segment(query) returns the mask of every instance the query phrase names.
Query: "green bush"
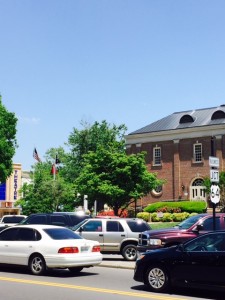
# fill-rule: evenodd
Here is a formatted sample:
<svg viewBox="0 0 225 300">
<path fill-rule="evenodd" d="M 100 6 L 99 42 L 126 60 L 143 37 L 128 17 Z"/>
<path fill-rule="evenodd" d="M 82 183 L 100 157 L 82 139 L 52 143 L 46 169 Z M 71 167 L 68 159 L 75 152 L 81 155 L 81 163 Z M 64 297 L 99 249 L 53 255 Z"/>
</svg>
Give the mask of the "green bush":
<svg viewBox="0 0 225 300">
<path fill-rule="evenodd" d="M 137 213 L 137 218 L 140 218 L 146 221 L 147 222 L 149 222 L 150 216 L 150 214 L 146 212 L 141 212 Z"/>
<path fill-rule="evenodd" d="M 191 214 L 187 212 L 177 213 L 163 213 L 161 218 L 160 215 L 160 214 L 156 212 L 149 214 L 151 213 L 144 212 L 142 212 L 137 214 L 137 217 L 142 219 L 146 221 L 147 222 L 178 222 L 178 223 L 186 219 L 191 216 L 198 214 L 196 213 L 191 213 Z"/>
<path fill-rule="evenodd" d="M 156 212 L 160 212 L 167 213 L 165 212 L 176 213 L 176 212 L 201 213 L 206 212 L 207 207 L 206 206 L 206 202 L 204 201 L 172 201 L 170 202 L 159 202 L 151 204 L 144 208 L 144 212 L 148 212 L 151 213 Z"/>
</svg>

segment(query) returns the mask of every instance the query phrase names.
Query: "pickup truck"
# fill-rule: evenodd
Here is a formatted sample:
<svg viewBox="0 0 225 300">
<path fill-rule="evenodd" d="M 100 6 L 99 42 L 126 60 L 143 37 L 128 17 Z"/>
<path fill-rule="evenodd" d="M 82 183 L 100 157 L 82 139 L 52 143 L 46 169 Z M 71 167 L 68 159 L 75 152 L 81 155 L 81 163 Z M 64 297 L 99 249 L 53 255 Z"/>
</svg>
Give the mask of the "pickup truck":
<svg viewBox="0 0 225 300">
<path fill-rule="evenodd" d="M 142 253 L 147 251 L 165 247 L 168 247 L 180 244 L 188 240 L 196 237 L 200 234 L 207 233 L 205 232 L 213 231 L 214 227 L 214 219 L 212 214 L 203 213 L 205 214 L 200 214 L 190 217 L 183 221 L 178 225 L 172 228 L 161 229 L 157 230 L 151 230 L 145 231 L 139 234 L 138 244 L 137 247 L 137 251 Z M 225 230 L 225 213 L 216 213 L 215 222 L 215 230 Z"/>
</svg>

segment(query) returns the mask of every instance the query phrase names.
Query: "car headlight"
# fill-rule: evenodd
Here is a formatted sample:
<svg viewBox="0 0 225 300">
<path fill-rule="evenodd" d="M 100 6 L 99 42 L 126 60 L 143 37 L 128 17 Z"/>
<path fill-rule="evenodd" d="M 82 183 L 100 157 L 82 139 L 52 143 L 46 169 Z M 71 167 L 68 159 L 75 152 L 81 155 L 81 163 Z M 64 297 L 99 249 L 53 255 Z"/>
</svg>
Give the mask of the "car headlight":
<svg viewBox="0 0 225 300">
<path fill-rule="evenodd" d="M 150 245 L 159 246 L 163 245 L 162 244 L 162 241 L 159 239 L 150 239 L 149 242 Z"/>
</svg>

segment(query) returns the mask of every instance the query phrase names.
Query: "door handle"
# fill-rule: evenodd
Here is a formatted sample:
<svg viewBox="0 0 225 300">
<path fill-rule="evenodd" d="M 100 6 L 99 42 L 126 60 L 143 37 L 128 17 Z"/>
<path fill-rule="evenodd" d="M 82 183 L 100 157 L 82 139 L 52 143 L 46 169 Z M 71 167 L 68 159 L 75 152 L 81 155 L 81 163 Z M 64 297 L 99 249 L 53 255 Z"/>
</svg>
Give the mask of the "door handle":
<svg viewBox="0 0 225 300">
<path fill-rule="evenodd" d="M 103 234 L 99 234 L 99 236 L 103 236 Z"/>
</svg>

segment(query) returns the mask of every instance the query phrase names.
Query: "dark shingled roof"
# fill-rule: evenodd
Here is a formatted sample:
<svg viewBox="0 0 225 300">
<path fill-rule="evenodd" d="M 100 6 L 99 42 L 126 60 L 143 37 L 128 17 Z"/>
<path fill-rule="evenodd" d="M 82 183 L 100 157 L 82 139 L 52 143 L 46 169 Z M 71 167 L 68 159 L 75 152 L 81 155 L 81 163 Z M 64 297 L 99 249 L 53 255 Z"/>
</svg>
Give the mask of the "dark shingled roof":
<svg viewBox="0 0 225 300">
<path fill-rule="evenodd" d="M 180 129 L 185 128 L 190 128 L 204 126 L 214 125 L 225 124 L 225 105 L 221 105 L 221 106 L 209 108 L 177 112 L 174 113 L 157 121 L 152 123 L 129 134 L 130 135 L 146 133 L 164 131 Z"/>
</svg>

